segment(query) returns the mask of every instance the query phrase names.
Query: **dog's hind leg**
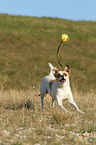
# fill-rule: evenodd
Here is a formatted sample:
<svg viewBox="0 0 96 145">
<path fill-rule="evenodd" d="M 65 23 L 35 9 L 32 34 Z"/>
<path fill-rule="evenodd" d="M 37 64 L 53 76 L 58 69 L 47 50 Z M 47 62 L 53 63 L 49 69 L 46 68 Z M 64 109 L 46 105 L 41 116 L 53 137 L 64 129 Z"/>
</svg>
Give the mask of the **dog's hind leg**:
<svg viewBox="0 0 96 145">
<path fill-rule="evenodd" d="M 41 90 L 41 106 L 44 110 L 44 98 L 48 92 L 47 90 L 46 90 L 42 92 Z"/>
<path fill-rule="evenodd" d="M 74 100 L 72 99 L 73 100 L 70 99 L 69 101 L 70 103 L 78 112 L 83 113 L 85 113 L 79 109 L 76 104 Z"/>
<path fill-rule="evenodd" d="M 55 104 L 54 97 L 52 97 L 52 106 L 54 107 Z"/>
<path fill-rule="evenodd" d="M 41 107 L 44 108 L 44 95 L 41 94 Z"/>
</svg>

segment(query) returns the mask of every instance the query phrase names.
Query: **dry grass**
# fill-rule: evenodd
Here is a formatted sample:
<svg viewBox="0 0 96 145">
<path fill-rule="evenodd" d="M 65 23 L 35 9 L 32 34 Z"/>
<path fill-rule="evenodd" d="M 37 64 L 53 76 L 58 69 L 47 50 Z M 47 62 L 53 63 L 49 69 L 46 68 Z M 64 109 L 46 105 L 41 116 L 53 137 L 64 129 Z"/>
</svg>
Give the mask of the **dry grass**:
<svg viewBox="0 0 96 145">
<path fill-rule="evenodd" d="M 71 106 L 64 102 L 64 106 L 72 113 L 65 113 L 61 110 L 58 108 L 57 103 L 54 108 L 52 108 L 51 103 L 51 98 L 48 94 L 45 99 L 45 110 L 41 109 L 40 101 L 40 97 L 36 96 L 39 92 L 32 89 L 29 90 L 25 91 L 11 90 L 7 91 L 1 90 L 0 93 L 0 129 L 1 127 L 0 136 L 0 144 L 14 144 L 18 145 L 29 144 L 29 145 L 34 144 L 46 145 L 49 144 L 53 145 L 64 144 L 68 145 L 71 144 L 78 144 L 82 145 L 84 144 L 88 145 L 89 144 L 93 144 L 95 145 L 96 141 L 96 102 L 95 104 L 96 93 L 91 93 L 85 94 L 79 93 L 74 90 L 74 98 L 80 109 L 82 109 L 85 113 L 86 114 L 81 114 L 76 112 Z"/>
</svg>

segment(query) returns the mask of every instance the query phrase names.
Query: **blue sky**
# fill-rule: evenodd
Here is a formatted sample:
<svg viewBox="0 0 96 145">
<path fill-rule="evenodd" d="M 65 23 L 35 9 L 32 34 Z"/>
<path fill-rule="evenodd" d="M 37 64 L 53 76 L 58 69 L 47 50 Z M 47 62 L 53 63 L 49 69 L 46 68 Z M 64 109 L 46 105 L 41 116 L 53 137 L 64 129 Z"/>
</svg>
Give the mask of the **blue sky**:
<svg viewBox="0 0 96 145">
<path fill-rule="evenodd" d="M 43 17 L 41 16 L 49 17 L 53 17 L 65 19 L 74 20 L 81 20 L 96 21 L 96 0 L 0 0 L 0 13 L 6 14 L 4 13 L 15 15 L 30 16 Z"/>
</svg>

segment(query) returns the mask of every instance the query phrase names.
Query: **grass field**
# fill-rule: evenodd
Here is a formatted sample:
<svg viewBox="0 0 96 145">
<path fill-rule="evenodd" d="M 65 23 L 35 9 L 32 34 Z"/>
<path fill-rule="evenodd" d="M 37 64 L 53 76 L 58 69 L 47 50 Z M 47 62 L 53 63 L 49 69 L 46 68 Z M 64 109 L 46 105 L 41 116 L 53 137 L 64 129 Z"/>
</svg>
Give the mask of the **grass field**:
<svg viewBox="0 0 96 145">
<path fill-rule="evenodd" d="M 74 93 L 74 98 L 80 109 L 82 109 L 85 113 L 86 114 L 81 114 L 76 112 L 67 102 L 64 102 L 64 107 L 65 105 L 66 109 L 70 111 L 70 113 L 65 113 L 61 110 L 58 108 L 57 104 L 52 109 L 51 104 L 51 96 L 50 98 L 48 94 L 45 99 L 45 110 L 41 109 L 40 101 L 40 97 L 36 96 L 39 92 L 37 91 L 32 91 L 32 89 L 31 89 L 27 91 L 26 92 L 21 90 L 19 91 L 15 90 L 5 91 L 0 91 L 0 126 L 1 130 L 0 135 L 0 143 L 1 145 L 5 144 L 20 145 L 26 144 L 31 145 L 37 144 L 44 145 L 50 144 L 51 145 L 57 145 L 61 144 L 72 145 L 76 144 L 76 145 L 80 144 L 81 145 L 95 145 L 96 143 L 96 104 L 95 100 L 96 98 L 96 94 L 93 93 L 89 94 L 78 94 L 75 90 Z"/>
<path fill-rule="evenodd" d="M 96 72 L 96 22 L 76 21 L 72 21 L 54 18 L 45 18 L 27 17 L 4 15 L 0 14 L 0 145 L 8 144 L 15 145 L 71 145 L 92 145 L 96 145 L 96 76 L 95 78 Z M 63 33 L 67 33 L 70 39 L 67 43 L 63 44 L 60 51 L 60 58 L 64 65 L 69 64 L 71 69 L 71 74 L 70 78 L 71 86 L 75 101 L 80 109 L 86 113 L 84 114 L 78 113 L 71 107 L 67 101 L 63 102 L 64 105 L 67 110 L 70 110 L 70 113 L 65 113 L 57 107 L 57 103 L 54 108 L 51 105 L 51 98 L 48 94 L 45 99 L 45 109 L 42 111 L 40 101 L 39 90 L 42 78 L 49 73 L 49 69 L 48 62 L 51 62 L 52 64 L 60 69 L 62 69 L 57 62 L 56 54 L 58 46 L 60 42 L 60 35 Z"/>
</svg>

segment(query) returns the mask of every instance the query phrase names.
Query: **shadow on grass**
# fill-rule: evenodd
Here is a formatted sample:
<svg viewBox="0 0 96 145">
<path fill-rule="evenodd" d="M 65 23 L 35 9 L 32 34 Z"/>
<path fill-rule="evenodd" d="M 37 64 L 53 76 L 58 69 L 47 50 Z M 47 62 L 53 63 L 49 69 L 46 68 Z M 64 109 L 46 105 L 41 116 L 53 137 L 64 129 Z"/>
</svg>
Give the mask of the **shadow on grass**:
<svg viewBox="0 0 96 145">
<path fill-rule="evenodd" d="M 17 107 L 7 106 L 3 108 L 7 109 L 14 110 L 25 108 L 28 109 L 35 110 L 35 105 L 29 100 L 28 100 L 24 103 L 19 104 Z"/>
</svg>

